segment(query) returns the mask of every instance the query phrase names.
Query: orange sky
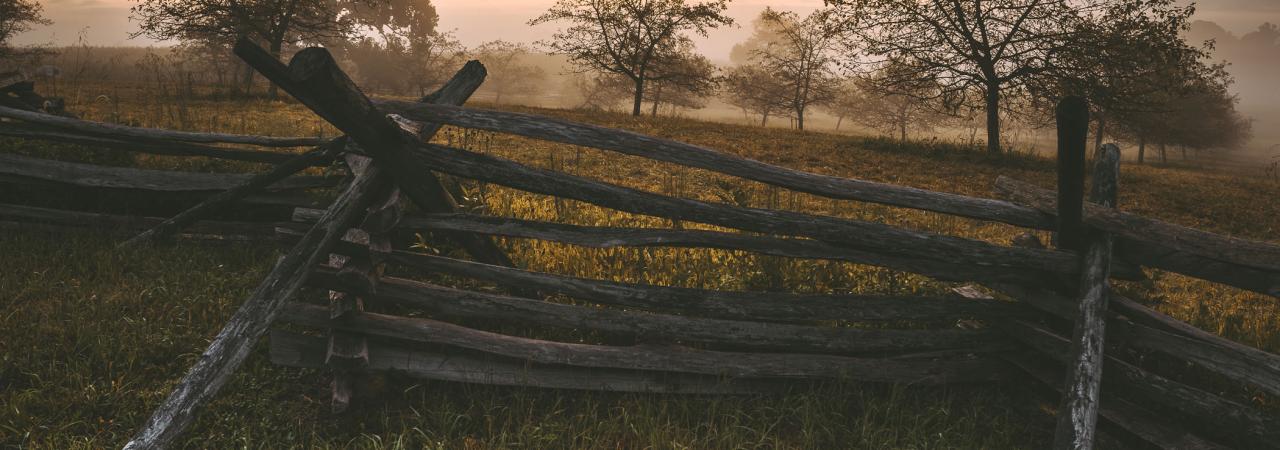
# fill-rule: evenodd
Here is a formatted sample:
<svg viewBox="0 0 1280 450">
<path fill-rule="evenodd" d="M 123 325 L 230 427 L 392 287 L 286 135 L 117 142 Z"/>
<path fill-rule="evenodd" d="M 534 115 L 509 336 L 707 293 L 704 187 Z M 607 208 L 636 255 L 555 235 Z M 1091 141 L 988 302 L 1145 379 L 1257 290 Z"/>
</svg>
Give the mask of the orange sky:
<svg viewBox="0 0 1280 450">
<path fill-rule="evenodd" d="M 55 22 L 53 26 L 41 27 L 19 36 L 15 39 L 18 44 L 49 43 L 60 45 L 75 44 L 81 33 L 91 45 L 151 45 L 156 43 L 142 38 L 130 40 L 128 34 L 137 29 L 128 19 L 131 0 L 37 0 L 44 6 L 47 17 Z M 453 30 L 464 44 L 470 46 L 494 39 L 529 42 L 546 36 L 554 29 L 554 25 L 531 27 L 524 24 L 548 7 L 555 0 L 433 0 L 441 17 L 440 25 L 442 30 Z M 716 30 L 709 38 L 698 41 L 699 48 L 712 59 L 725 60 L 733 44 L 747 38 L 749 21 L 767 5 L 803 13 L 821 6 L 822 0 L 732 0 L 730 13 L 742 26 L 735 29 Z M 1236 34 L 1246 32 L 1265 22 L 1280 23 L 1280 0 L 1200 0 L 1198 18 L 1217 22 Z"/>
</svg>

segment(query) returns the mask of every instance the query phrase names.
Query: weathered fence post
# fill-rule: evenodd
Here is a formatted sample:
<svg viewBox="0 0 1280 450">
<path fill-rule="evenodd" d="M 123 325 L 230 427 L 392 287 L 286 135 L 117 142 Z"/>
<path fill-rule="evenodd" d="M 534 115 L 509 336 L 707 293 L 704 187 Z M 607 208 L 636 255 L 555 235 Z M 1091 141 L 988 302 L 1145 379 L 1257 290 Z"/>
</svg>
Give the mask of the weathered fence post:
<svg viewBox="0 0 1280 450">
<path fill-rule="evenodd" d="M 1112 241 L 1111 233 L 1094 229 L 1085 236 L 1087 247 L 1083 260 L 1078 311 L 1074 326 L 1071 356 L 1067 370 L 1067 384 L 1059 411 L 1054 446 L 1056 450 L 1093 448 L 1100 400 L 1099 395 L 1103 366 Z M 1096 161 L 1090 201 L 1108 207 L 1116 207 L 1120 153 L 1116 145 L 1108 144 L 1099 149 Z"/>
<path fill-rule="evenodd" d="M 1059 102 L 1056 109 L 1057 131 L 1058 205 L 1057 248 L 1083 251 L 1082 213 L 1085 169 L 1085 155 L 1089 122 L 1088 102 L 1080 97 L 1066 97 Z"/>
<path fill-rule="evenodd" d="M 353 139 L 391 174 L 402 193 L 426 212 L 453 212 L 454 206 L 451 198 L 429 166 L 411 154 L 405 135 L 397 124 L 378 109 L 337 65 L 330 54 L 324 48 L 309 48 L 297 53 L 287 67 L 264 50 L 244 39 L 235 45 L 235 53 L 273 82 Z M 512 262 L 494 242 L 486 237 L 468 233 L 448 234 L 448 237 L 458 242 L 476 259 L 494 265 L 513 266 Z M 452 90 L 426 98 L 441 103 L 458 103 L 471 95 L 486 75 L 486 71 L 477 61 L 466 65 L 450 83 L 458 88 L 470 87 L 470 91 Z M 418 139 L 439 129 L 440 124 L 428 124 L 418 131 Z"/>
<path fill-rule="evenodd" d="M 368 168 L 362 176 L 358 176 L 322 217 L 277 264 L 216 337 L 201 357 L 166 400 L 157 408 L 137 435 L 126 444 L 125 449 L 166 449 L 194 419 L 197 412 L 228 381 L 272 323 L 287 300 L 293 298 L 314 269 L 328 254 L 338 240 L 365 215 L 367 209 L 393 178 L 384 167 L 397 165 L 392 161 L 384 161 Z M 461 104 L 478 88 L 484 77 L 461 72 L 434 99 Z M 281 64 L 268 55 L 269 61 L 259 58 L 253 62 L 264 63 L 265 71 L 277 76 L 283 75 Z M 371 115 L 378 112 L 370 107 L 359 120 L 374 122 L 388 119 Z M 237 50 L 257 50 L 258 57 L 266 52 L 261 49 L 243 41 L 237 45 Z M 363 95 L 357 91 L 325 92 L 329 95 Z M 301 91 L 290 91 L 294 96 L 308 97 L 303 87 Z M 400 140 L 399 129 L 394 129 L 390 136 Z M 332 116 L 321 114 L 328 120 L 334 120 Z M 299 89 L 298 85 L 290 84 L 290 88 Z"/>
</svg>

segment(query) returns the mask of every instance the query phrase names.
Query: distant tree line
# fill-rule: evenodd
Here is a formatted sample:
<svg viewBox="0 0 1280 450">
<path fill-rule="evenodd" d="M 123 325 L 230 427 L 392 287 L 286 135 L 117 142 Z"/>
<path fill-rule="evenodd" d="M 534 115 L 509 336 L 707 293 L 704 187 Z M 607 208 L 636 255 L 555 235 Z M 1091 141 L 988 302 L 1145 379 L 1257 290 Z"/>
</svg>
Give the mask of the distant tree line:
<svg viewBox="0 0 1280 450">
<path fill-rule="evenodd" d="M 494 40 L 468 49 L 450 33 L 438 30 L 439 17 L 430 0 L 137 0 L 132 16 L 140 25 L 137 35 L 182 42 L 181 52 L 206 65 L 231 90 L 246 94 L 254 87 L 253 72 L 230 56 L 227 48 L 241 37 L 256 40 L 278 56 L 305 45 L 328 45 L 368 90 L 421 94 L 433 88 L 467 58 L 478 58 L 491 68 L 485 89 L 500 103 L 546 89 L 550 74 L 534 61 L 544 52 L 566 58 L 572 73 L 564 89 L 579 107 L 607 109 L 626 103 L 634 116 L 700 108 L 719 98 L 764 126 L 778 118 L 803 131 L 814 109 L 834 116 L 838 128 L 849 122 L 905 141 L 915 134 L 968 122 L 986 129 L 986 150 L 1001 154 L 1008 145 L 1002 131 L 1012 123 L 1047 124 L 1054 101 L 1070 94 L 1090 100 L 1095 145 L 1108 136 L 1136 143 L 1142 160 L 1151 145 L 1166 159 L 1168 147 L 1201 149 L 1241 147 L 1250 137 L 1250 121 L 1238 112 L 1224 65 L 1209 61 L 1209 47 L 1185 40 L 1194 9 L 1175 0 L 831 0 L 808 15 L 767 8 L 750 24 L 752 35 L 733 48 L 729 65 L 720 68 L 695 50 L 693 39 L 735 22 L 725 14 L 730 0 L 559 0 L 528 24 L 557 26 L 551 37 L 533 45 Z M 11 35 L 42 22 L 39 5 L 25 0 L 0 0 L 0 56 L 20 52 L 6 44 Z"/>
</svg>

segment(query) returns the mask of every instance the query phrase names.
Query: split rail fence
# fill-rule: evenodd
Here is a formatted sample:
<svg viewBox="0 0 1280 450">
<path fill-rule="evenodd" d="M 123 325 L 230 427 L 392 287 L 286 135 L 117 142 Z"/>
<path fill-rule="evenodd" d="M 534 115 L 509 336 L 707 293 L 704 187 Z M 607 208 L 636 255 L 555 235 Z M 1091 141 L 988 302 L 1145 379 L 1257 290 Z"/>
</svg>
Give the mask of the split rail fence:
<svg viewBox="0 0 1280 450">
<path fill-rule="evenodd" d="M 227 381 L 262 336 L 269 334 L 271 359 L 278 364 L 331 370 L 334 410 L 347 408 L 358 372 L 384 370 L 435 380 L 549 388 L 687 394 L 775 392 L 798 380 L 839 380 L 915 384 L 976 383 L 1030 379 L 1062 393 L 1055 448 L 1091 448 L 1099 419 L 1110 436 L 1159 448 L 1280 447 L 1280 418 L 1256 406 L 1255 397 L 1280 398 L 1280 356 L 1224 339 L 1162 314 L 1109 289 L 1111 279 L 1142 280 L 1146 266 L 1280 298 L 1280 246 L 1182 227 L 1117 210 L 1119 148 L 1109 144 L 1095 153 L 1091 192 L 1084 202 L 1087 104 L 1068 98 L 1059 105 L 1059 190 L 1055 192 L 1003 177 L 994 183 L 1000 201 L 791 170 L 676 141 L 535 115 L 460 107 L 485 78 L 484 67 L 472 61 L 439 91 L 416 102 L 369 100 L 322 49 L 304 49 L 286 66 L 252 43 L 240 42 L 237 55 L 346 135 L 334 139 L 274 138 L 131 128 L 0 107 L 0 135 L 141 152 L 231 159 L 275 164 L 257 175 L 210 175 L 101 167 L 0 154 L 0 182 L 71 184 L 82 188 L 201 192 L 198 203 L 167 219 L 0 204 L 0 217 L 7 221 L 122 226 L 146 229 L 121 245 L 144 245 L 182 235 L 277 237 L 293 244 L 126 448 L 166 448 Z M 606 150 L 719 173 L 832 199 L 869 202 L 1056 232 L 1056 248 L 1047 248 L 1028 232 L 1009 246 L 846 218 L 729 205 L 656 194 L 430 142 L 444 124 Z M 964 285 L 948 296 L 814 295 L 704 290 L 588 279 L 518 269 L 492 237 L 545 240 L 592 248 L 659 247 L 730 249 L 791 258 L 843 261 L 878 266 Z M 461 213 L 436 172 L 641 215 L 714 225 L 741 232 L 584 226 Z M 340 193 L 326 209 L 277 200 L 292 209 L 291 220 L 232 222 L 209 219 L 258 196 L 338 185 Z M 599 345 L 518 337 L 465 326 L 458 323 L 518 324 L 541 329 L 587 332 L 634 345 Z M 399 234 L 422 233 L 462 247 L 473 261 L 394 248 Z M 390 265 L 494 284 L 502 291 L 461 289 L 384 275 Z M 301 177 L 296 172 L 341 160 L 349 175 L 339 184 L 331 177 Z M 313 148 L 299 155 L 212 145 Z M 304 302 L 298 293 L 306 286 L 329 292 L 325 303 Z M 544 301 L 552 294 L 572 298 L 581 304 Z"/>
</svg>

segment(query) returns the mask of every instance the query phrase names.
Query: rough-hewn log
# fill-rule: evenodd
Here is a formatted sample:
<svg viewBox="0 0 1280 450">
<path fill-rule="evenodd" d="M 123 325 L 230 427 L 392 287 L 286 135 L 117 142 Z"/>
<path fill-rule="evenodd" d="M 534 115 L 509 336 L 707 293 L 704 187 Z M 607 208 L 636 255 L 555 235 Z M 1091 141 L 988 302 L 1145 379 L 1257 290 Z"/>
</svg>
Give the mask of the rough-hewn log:
<svg viewBox="0 0 1280 450">
<path fill-rule="evenodd" d="M 1271 395 L 1280 396 L 1280 356 L 1223 338 L 1215 334 L 1209 333 L 1145 307 L 1112 291 L 1108 304 L 1114 313 L 1107 320 L 1107 342 L 1141 350 L 1160 353 L 1179 360 L 1187 361 L 1233 381 L 1259 388 Z M 1072 319 L 1076 312 L 1076 303 L 1071 299 L 1051 292 L 1008 285 L 994 285 L 997 290 L 1062 319 Z"/>
<path fill-rule="evenodd" d="M 0 204 L 0 221 L 5 229 L 68 233 L 89 229 L 112 236 L 126 237 L 164 220 L 160 218 L 81 212 L 7 204 Z M 290 223 L 207 221 L 200 221 L 176 237 L 186 240 L 209 244 L 243 242 L 280 242 L 279 232 L 273 229 L 282 226 L 297 227 Z"/>
<path fill-rule="evenodd" d="M 1074 324 L 1070 360 L 1067 369 L 1066 384 L 1054 439 L 1054 448 L 1059 450 L 1074 449 L 1086 450 L 1094 447 L 1100 387 L 1103 371 L 1107 308 L 1110 286 L 1108 281 L 1111 263 L 1112 236 L 1106 232 L 1091 232 L 1082 237 L 1086 247 L 1080 284 L 1080 299 Z M 1108 143 L 1097 153 L 1090 201 L 1114 209 L 1117 199 L 1120 157 L 1119 147 Z"/>
<path fill-rule="evenodd" d="M 826 295 L 709 290 L 625 283 L 563 276 L 496 266 L 418 253 L 397 251 L 387 255 L 391 261 L 413 267 L 490 282 L 504 287 L 560 294 L 595 303 L 724 319 L 778 321 L 817 321 L 838 320 L 857 321 L 944 320 L 978 317 L 998 317 L 1019 314 L 1019 309 L 1014 304 L 1000 301 L 966 301 L 944 297 L 849 295 Z M 337 252 L 356 250 L 353 245 L 339 245 Z"/>
<path fill-rule="evenodd" d="M 741 207 L 666 196 L 528 166 L 506 159 L 433 144 L 424 144 L 415 149 L 415 155 L 437 170 L 532 192 L 579 200 L 623 211 L 773 234 L 811 237 L 865 251 L 914 261 L 939 262 L 955 267 L 970 267 L 969 271 L 985 271 L 984 280 L 994 277 L 1025 282 L 1038 282 L 1047 273 L 1079 274 L 1075 255 L 1065 252 L 1005 247 L 969 239 L 892 227 L 884 224 L 793 212 Z M 937 273 L 928 267 L 904 266 L 895 269 L 931 275 Z"/>
<path fill-rule="evenodd" d="M 697 318 L 560 304 L 481 292 L 462 290 L 391 277 L 382 278 L 377 293 L 359 292 L 342 283 L 333 270 L 320 268 L 312 275 L 311 284 L 325 289 L 342 290 L 346 289 L 371 301 L 383 302 L 420 309 L 437 316 L 464 319 L 476 319 L 595 331 L 618 336 L 633 336 L 642 341 L 699 343 L 731 348 L 843 354 L 861 354 L 883 352 L 902 352 L 977 347 L 1006 348 L 1008 344 L 991 331 L 950 329 L 928 330 L 865 329 L 841 327 L 827 327 Z"/>
<path fill-rule="evenodd" d="M 438 124 L 423 124 L 412 137 L 383 113 L 377 110 L 370 101 L 341 70 L 328 52 L 321 48 L 309 48 L 297 53 L 287 68 L 266 51 L 247 40 L 240 40 L 235 47 L 235 53 L 266 77 L 345 133 L 388 170 L 403 194 L 426 212 L 452 212 L 455 206 L 452 199 L 432 172 L 433 168 L 412 157 L 408 150 L 417 141 L 422 141 L 439 128 Z M 437 94 L 430 96 L 432 100 L 444 104 L 461 105 L 479 86 L 487 74 L 480 62 L 471 61 Z M 475 258 L 488 263 L 507 266 L 513 265 L 505 253 L 486 237 L 470 234 L 457 234 L 448 237 L 458 242 Z"/>
<path fill-rule="evenodd" d="M 1103 381 L 1108 397 L 1115 396 L 1123 398 L 1140 397 L 1145 404 L 1153 404 L 1182 413 L 1191 418 L 1198 431 L 1226 443 L 1254 448 L 1275 448 L 1280 441 L 1280 419 L 1266 415 L 1249 406 L 1221 398 L 1211 393 L 1148 372 L 1114 357 L 1106 357 L 1107 375 Z M 1070 341 L 1039 325 L 1032 323 L 1014 319 L 998 322 L 1000 328 L 1039 351 L 1062 362 L 1068 361 Z"/>
<path fill-rule="evenodd" d="M 40 159 L 13 154 L 0 154 L 0 177 L 18 180 L 37 180 L 82 187 L 144 190 L 148 191 L 179 192 L 218 191 L 233 188 L 252 179 L 254 174 L 225 174 L 169 171 L 105 166 Z M 273 190 L 285 190 L 304 189 L 334 186 L 338 180 L 332 177 L 300 176 L 277 181 L 269 187 Z"/>
<path fill-rule="evenodd" d="M 96 136 L 117 139 L 139 139 L 151 141 L 172 141 L 202 143 L 222 143 L 241 144 L 271 147 L 293 147 L 314 146 L 322 144 L 328 139 L 308 137 L 274 137 L 212 133 L 189 132 L 150 128 L 139 128 L 107 123 L 88 121 L 0 106 L 0 116 L 39 125 Z"/>
<path fill-rule="evenodd" d="M 1090 204 L 1084 206 L 1084 224 L 1111 232 L 1116 238 L 1116 257 L 1132 263 L 1167 270 L 1264 294 L 1280 297 L 1280 245 L 1234 238 L 1188 228 Z M 999 196 L 1048 212 L 1056 210 L 1056 202 L 1051 191 L 1002 176 L 997 179 L 995 189 Z"/>
<path fill-rule="evenodd" d="M 275 318 L 284 302 L 292 298 L 302 286 L 312 268 L 327 257 L 332 247 L 360 218 L 377 193 L 384 189 L 388 180 L 375 167 L 354 180 L 332 206 L 326 216 L 316 223 L 274 267 L 213 340 L 209 347 L 167 398 L 153 413 L 141 430 L 126 444 L 125 449 L 166 449 L 194 419 L 197 412 L 228 381 Z"/>
<path fill-rule="evenodd" d="M 742 394 L 780 391 L 782 386 L 774 382 L 747 380 L 723 380 L 716 377 L 607 369 L 589 369 L 572 367 L 532 365 L 527 363 L 499 358 L 484 358 L 465 355 L 446 354 L 427 350 L 412 350 L 379 343 L 370 343 L 370 370 L 392 371 L 419 378 L 477 384 L 599 391 L 685 394 Z M 274 363 L 293 367 L 322 368 L 325 340 L 274 329 L 271 336 L 271 358 Z"/>
<path fill-rule="evenodd" d="M 1049 217 L 1031 209 L 1002 201 L 945 193 L 889 184 L 815 174 L 772 165 L 693 145 L 630 132 L 529 114 L 418 104 L 400 101 L 381 101 L 376 104 L 385 111 L 398 113 L 411 119 L 444 123 L 470 128 L 513 134 L 550 141 L 592 147 L 714 171 L 830 198 L 856 200 L 912 208 L 1036 228 L 1049 228 L 1054 224 Z"/>
<path fill-rule="evenodd" d="M 75 132 L 24 126 L 13 123 L 0 123 L 0 136 L 69 143 L 89 147 L 152 154 L 178 156 L 197 156 L 219 159 L 276 164 L 283 163 L 298 155 L 295 154 L 269 151 L 228 148 L 174 141 L 161 143 L 123 139 L 114 139 L 80 134 Z"/>
<path fill-rule="evenodd" d="M 433 320 L 368 313 L 349 317 L 339 321 L 330 321 L 324 307 L 295 303 L 286 306 L 280 317 L 281 321 L 311 327 L 335 326 L 345 330 L 388 338 L 450 346 L 542 364 L 555 364 L 585 367 L 648 370 L 744 378 L 820 378 L 908 384 L 931 384 L 996 381 L 1003 379 L 1008 369 L 995 359 L 974 357 L 945 359 L 876 359 L 821 355 L 726 352 L 677 347 L 632 346 L 628 347 L 556 342 L 503 335 Z"/>
<path fill-rule="evenodd" d="M 332 160 L 345 146 L 345 139 L 338 139 L 321 147 L 293 158 L 289 161 L 274 167 L 268 172 L 256 175 L 241 184 L 219 193 L 120 244 L 118 248 L 126 248 L 164 240 L 174 233 L 199 220 L 224 209 L 231 205 L 256 192 L 264 190 L 294 174 L 319 163 Z"/>
<path fill-rule="evenodd" d="M 1169 424 L 1167 418 L 1120 398 L 1108 398 L 1106 402 L 1100 405 L 1098 413 L 1101 420 L 1121 429 L 1133 437 L 1154 447 L 1166 450 L 1225 450 L 1229 448 L 1210 441 L 1189 432 L 1184 428 Z M 1034 378 L 1058 392 L 1063 393 L 1062 371 L 1023 355 L 1011 354 L 1005 357 L 1013 364 Z"/>
<path fill-rule="evenodd" d="M 1086 100 L 1080 97 L 1066 97 L 1059 102 L 1056 109 L 1057 133 L 1057 195 L 1059 207 L 1056 216 L 1057 248 L 1084 251 L 1084 231 L 1081 225 L 1081 208 L 1084 198 L 1085 159 L 1089 126 L 1089 106 Z"/>
<path fill-rule="evenodd" d="M 161 218 L 98 213 L 47 208 L 10 204 L 0 204 L 0 217 L 22 222 L 51 224 L 78 227 L 87 227 L 131 232 L 149 227 L 162 221 Z M 251 236 L 260 239 L 270 238 L 274 235 L 273 228 L 278 225 L 287 225 L 268 222 L 202 221 L 195 224 L 186 231 L 192 235 L 212 235 Z"/>
</svg>

